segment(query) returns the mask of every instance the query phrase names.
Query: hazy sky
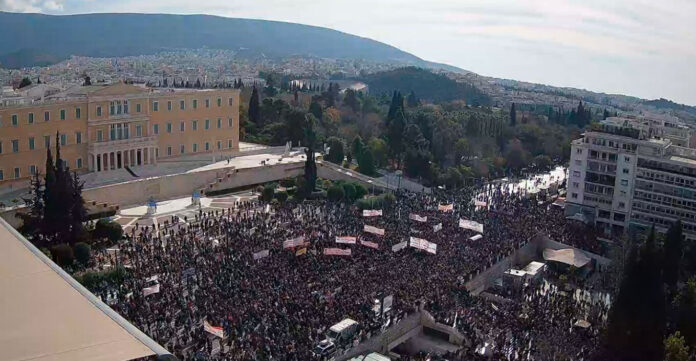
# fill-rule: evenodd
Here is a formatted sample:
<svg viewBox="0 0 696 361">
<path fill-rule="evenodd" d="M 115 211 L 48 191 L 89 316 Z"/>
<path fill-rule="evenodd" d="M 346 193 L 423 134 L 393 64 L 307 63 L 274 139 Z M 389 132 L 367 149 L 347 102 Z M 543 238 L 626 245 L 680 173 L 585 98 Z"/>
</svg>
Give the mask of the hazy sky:
<svg viewBox="0 0 696 361">
<path fill-rule="evenodd" d="M 696 0 L 397 0 L 0 0 L 0 10 L 65 14 L 103 12 L 124 12 L 202 14 L 287 21 L 327 27 L 384 42 L 428 60 L 451 64 L 484 75 L 649 98 L 665 97 L 681 103 L 696 105 Z"/>
</svg>

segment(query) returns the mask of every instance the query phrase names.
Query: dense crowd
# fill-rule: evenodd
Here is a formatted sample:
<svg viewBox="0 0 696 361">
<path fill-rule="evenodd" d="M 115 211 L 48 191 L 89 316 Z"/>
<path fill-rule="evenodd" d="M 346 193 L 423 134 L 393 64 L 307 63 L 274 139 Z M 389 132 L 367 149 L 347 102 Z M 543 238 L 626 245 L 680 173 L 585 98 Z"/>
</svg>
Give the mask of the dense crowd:
<svg viewBox="0 0 696 361">
<path fill-rule="evenodd" d="M 570 321 L 576 319 L 580 303 L 558 296 L 556 292 L 530 287 L 511 304 L 500 304 L 495 311 L 484 299 L 469 297 L 465 289 L 466 281 L 539 234 L 591 251 L 599 251 L 594 232 L 585 225 L 565 218 L 562 211 L 547 203 L 527 199 L 500 186 L 488 185 L 484 188 L 468 188 L 457 191 L 436 191 L 432 194 L 399 193 L 394 203 L 384 208 L 382 216 L 364 217 L 353 205 L 320 201 L 268 205 L 255 202 L 239 203 L 233 208 L 200 212 L 190 219 L 173 216 L 159 227 L 138 225 L 121 244 L 117 263 L 129 269 L 127 280 L 121 285 L 105 285 L 93 292 L 111 303 L 114 309 L 182 360 L 311 360 L 313 347 L 323 339 L 327 328 L 349 316 L 362 325 L 354 343 L 364 340 L 423 306 L 438 320 L 457 327 L 468 339 L 469 347 L 450 359 L 463 359 L 475 351 L 475 346 L 490 342 L 498 359 L 553 359 L 558 344 L 548 337 L 563 338 Z M 391 247 L 412 236 L 438 244 L 434 254 L 407 247 L 395 253 Z M 596 334 L 577 334 L 567 339 L 578 346 L 567 349 L 575 355 L 584 355 Z M 391 313 L 381 319 L 372 308 L 379 295 L 394 295 Z M 460 218 L 474 220 L 484 225 L 483 237 L 474 241 L 469 238 L 477 233 L 457 226 Z M 220 339 L 203 330 L 203 321 L 223 329 L 225 337 Z M 323 254 L 324 248 L 351 249 L 351 256 L 328 256 Z M 306 244 L 291 249 L 283 249 L 283 241 L 303 236 Z M 336 236 L 357 236 L 358 244 L 336 244 Z M 384 236 L 363 232 L 365 224 L 384 229 Z M 378 250 L 361 245 L 360 240 L 378 243 Z M 453 211 L 446 212 L 437 209 L 441 204 L 453 204 Z M 145 296 L 142 289 L 157 286 L 157 292 Z M 421 222 L 409 219 L 410 213 L 428 218 Z M 253 254 L 269 250 L 267 257 L 255 259 Z M 516 314 L 522 311 L 530 322 L 522 322 Z M 473 204 L 472 198 L 487 202 L 485 206 Z M 552 329 L 542 322 L 550 317 Z M 353 344 L 339 345 L 340 352 Z"/>
</svg>

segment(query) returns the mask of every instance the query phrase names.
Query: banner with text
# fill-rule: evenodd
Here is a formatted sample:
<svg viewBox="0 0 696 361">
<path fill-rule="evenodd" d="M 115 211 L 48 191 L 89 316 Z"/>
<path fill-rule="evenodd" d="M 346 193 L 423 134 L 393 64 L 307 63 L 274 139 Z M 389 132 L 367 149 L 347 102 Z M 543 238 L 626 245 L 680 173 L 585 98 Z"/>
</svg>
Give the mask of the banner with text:
<svg viewBox="0 0 696 361">
<path fill-rule="evenodd" d="M 447 204 L 445 205 L 438 205 L 438 210 L 444 212 L 452 212 L 453 210 L 453 204 Z"/>
<path fill-rule="evenodd" d="M 409 246 L 413 247 L 414 248 L 420 249 L 433 254 L 436 254 L 437 246 L 437 245 L 433 243 L 423 239 L 412 237 L 410 237 Z"/>
<path fill-rule="evenodd" d="M 362 245 L 370 248 L 377 249 L 379 248 L 379 245 L 377 243 L 366 241 L 361 240 L 360 243 Z"/>
<path fill-rule="evenodd" d="M 337 236 L 336 239 L 336 243 L 347 244 L 355 244 L 356 242 L 356 237 L 352 236 L 340 236 L 342 237 Z"/>
<path fill-rule="evenodd" d="M 306 254 L 307 250 L 307 248 L 305 247 L 298 249 L 295 254 L 297 256 L 303 255 Z"/>
<path fill-rule="evenodd" d="M 367 217 L 382 216 L 382 210 L 363 210 L 363 214 L 362 212 L 363 217 Z"/>
<path fill-rule="evenodd" d="M 298 246 L 302 246 L 304 243 L 304 236 L 299 236 L 294 238 L 284 241 L 283 246 L 284 249 L 293 248 Z"/>
<path fill-rule="evenodd" d="M 324 255 L 331 256 L 351 256 L 351 251 L 350 249 L 332 248 L 324 248 Z"/>
<path fill-rule="evenodd" d="M 364 231 L 370 233 L 371 233 L 382 236 L 385 234 L 385 230 L 373 226 L 365 225 L 364 226 Z"/>
<path fill-rule="evenodd" d="M 479 233 L 484 233 L 483 230 L 483 224 L 474 221 L 462 219 L 460 219 L 459 222 L 459 226 L 460 228 L 469 229 Z"/>
<path fill-rule="evenodd" d="M 422 222 L 427 222 L 427 216 L 424 217 L 413 213 L 410 213 L 409 215 L 409 219 L 419 222 L 424 223 Z"/>
<path fill-rule="evenodd" d="M 397 252 L 403 249 L 407 246 L 407 241 L 402 241 L 402 242 L 395 244 L 392 246 L 392 250 L 393 252 Z"/>
</svg>

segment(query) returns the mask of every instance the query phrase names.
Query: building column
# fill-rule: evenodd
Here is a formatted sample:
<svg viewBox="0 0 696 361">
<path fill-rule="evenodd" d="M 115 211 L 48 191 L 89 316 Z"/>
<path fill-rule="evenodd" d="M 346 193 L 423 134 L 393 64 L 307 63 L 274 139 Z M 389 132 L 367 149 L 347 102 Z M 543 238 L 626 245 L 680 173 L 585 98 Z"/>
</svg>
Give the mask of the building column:
<svg viewBox="0 0 696 361">
<path fill-rule="evenodd" d="M 109 158 L 108 153 L 104 153 L 102 156 L 103 160 L 102 162 L 104 171 L 108 171 L 109 167 Z"/>
<path fill-rule="evenodd" d="M 129 155 L 130 151 L 129 150 L 125 150 L 124 152 L 123 150 L 123 157 L 124 167 L 129 166 L 130 166 L 129 161 Z"/>
</svg>

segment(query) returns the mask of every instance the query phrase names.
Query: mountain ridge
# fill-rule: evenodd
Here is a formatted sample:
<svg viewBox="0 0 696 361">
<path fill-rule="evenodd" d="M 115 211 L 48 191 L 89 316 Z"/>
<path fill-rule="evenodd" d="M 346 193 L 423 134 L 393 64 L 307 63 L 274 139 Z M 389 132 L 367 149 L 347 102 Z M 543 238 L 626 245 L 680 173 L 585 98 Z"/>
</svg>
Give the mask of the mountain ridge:
<svg viewBox="0 0 696 361">
<path fill-rule="evenodd" d="M 72 55 L 96 57 L 114 57 L 151 54 L 172 49 L 203 48 L 234 50 L 242 49 L 272 57 L 284 57 L 298 55 L 328 58 L 355 59 L 390 62 L 401 62 L 405 64 L 440 68 L 452 71 L 464 71 L 456 67 L 430 62 L 393 46 L 374 40 L 323 27 L 271 20 L 235 18 L 199 14 L 195 15 L 118 13 L 105 13 L 66 15 L 50 15 L 34 13 L 22 13 L 0 12 L 0 21 L 9 31 L 0 34 L 0 62 L 7 68 L 42 66 L 52 59 L 66 59 Z"/>
</svg>

